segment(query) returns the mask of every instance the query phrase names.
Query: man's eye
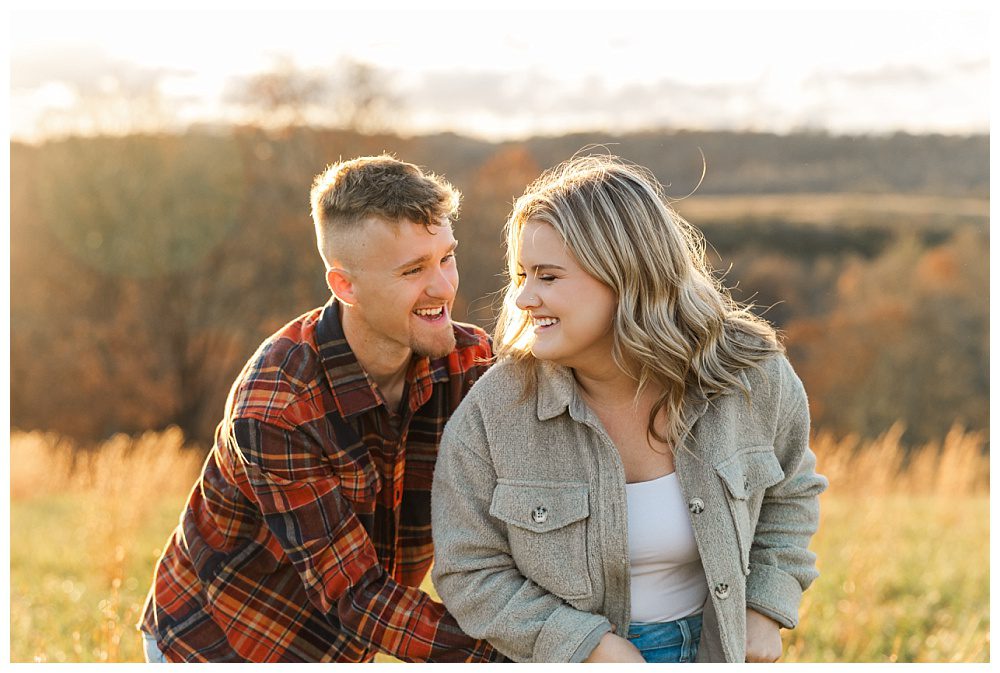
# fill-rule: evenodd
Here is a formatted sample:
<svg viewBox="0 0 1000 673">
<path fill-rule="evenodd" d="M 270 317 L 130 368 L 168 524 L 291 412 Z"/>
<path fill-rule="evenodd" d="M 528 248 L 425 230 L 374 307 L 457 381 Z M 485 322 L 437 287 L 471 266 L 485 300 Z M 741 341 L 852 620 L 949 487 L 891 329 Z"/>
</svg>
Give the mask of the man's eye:
<svg viewBox="0 0 1000 673">
<path fill-rule="evenodd" d="M 441 259 L 442 263 L 447 263 L 447 262 L 455 259 L 456 255 L 455 253 L 450 253 Z"/>
<path fill-rule="evenodd" d="M 417 268 L 410 269 L 402 273 L 403 276 L 411 276 L 419 274 L 422 270 L 422 267 L 415 267 Z"/>
</svg>

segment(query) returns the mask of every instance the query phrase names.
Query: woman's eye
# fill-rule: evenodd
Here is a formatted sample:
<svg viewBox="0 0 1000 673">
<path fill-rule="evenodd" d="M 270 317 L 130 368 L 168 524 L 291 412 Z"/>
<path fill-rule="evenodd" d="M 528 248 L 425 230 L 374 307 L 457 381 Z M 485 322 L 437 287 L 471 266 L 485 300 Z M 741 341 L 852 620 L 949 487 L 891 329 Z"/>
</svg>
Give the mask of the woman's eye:
<svg viewBox="0 0 1000 673">
<path fill-rule="evenodd" d="M 550 282 L 556 279 L 554 275 L 548 274 L 543 274 L 538 276 L 538 279 L 545 282 Z"/>
</svg>

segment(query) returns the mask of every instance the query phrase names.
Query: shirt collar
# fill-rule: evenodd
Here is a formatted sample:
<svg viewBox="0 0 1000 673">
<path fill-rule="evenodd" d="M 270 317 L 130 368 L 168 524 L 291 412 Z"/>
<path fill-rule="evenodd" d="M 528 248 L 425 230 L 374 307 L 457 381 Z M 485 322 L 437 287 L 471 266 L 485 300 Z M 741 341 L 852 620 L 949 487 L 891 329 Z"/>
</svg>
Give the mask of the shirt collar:
<svg viewBox="0 0 1000 673">
<path fill-rule="evenodd" d="M 341 322 L 341 314 L 339 301 L 332 297 L 324 307 L 316 329 L 317 343 L 320 358 L 338 410 L 343 417 L 353 416 L 375 408 L 383 402 L 374 385 L 357 359 L 346 339 Z"/>
<path fill-rule="evenodd" d="M 319 355 L 338 410 L 345 418 L 363 413 L 383 404 L 383 398 L 352 350 L 342 329 L 340 303 L 332 297 L 324 307 L 316 330 Z M 414 411 L 427 402 L 433 391 L 433 384 L 450 380 L 449 364 L 452 353 L 442 358 L 414 357 L 411 361 L 406 377 L 410 408 Z M 475 338 L 456 329 L 456 348 L 467 347 L 478 343 Z"/>
</svg>

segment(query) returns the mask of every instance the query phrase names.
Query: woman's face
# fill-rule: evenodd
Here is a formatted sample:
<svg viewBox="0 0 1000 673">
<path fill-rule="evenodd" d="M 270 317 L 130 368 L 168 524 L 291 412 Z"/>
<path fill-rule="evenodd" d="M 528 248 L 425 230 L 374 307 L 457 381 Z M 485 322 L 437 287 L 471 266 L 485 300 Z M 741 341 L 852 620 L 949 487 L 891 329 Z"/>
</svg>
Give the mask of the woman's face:
<svg viewBox="0 0 1000 673">
<path fill-rule="evenodd" d="M 523 283 L 516 300 L 516 305 L 530 315 L 534 336 L 530 351 L 535 357 L 576 369 L 591 370 L 605 369 L 612 360 L 612 328 L 617 299 L 612 289 L 583 270 L 569 251 L 560 235 L 548 224 L 529 221 L 520 232 L 519 271 Z"/>
</svg>

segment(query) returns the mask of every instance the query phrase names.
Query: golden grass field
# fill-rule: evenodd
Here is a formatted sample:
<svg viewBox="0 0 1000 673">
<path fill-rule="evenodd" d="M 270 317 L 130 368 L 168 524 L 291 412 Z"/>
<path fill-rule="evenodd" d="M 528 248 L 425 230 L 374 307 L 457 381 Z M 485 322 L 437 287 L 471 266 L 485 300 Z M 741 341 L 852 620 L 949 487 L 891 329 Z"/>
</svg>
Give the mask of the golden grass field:
<svg viewBox="0 0 1000 673">
<path fill-rule="evenodd" d="M 822 523 L 811 547 L 817 554 L 821 576 L 804 597 L 799 628 L 785 634 L 785 662 L 985 662 L 989 660 L 989 460 L 985 449 L 986 435 L 954 429 L 943 441 L 915 448 L 909 454 L 900 443 L 901 429 L 896 427 L 874 440 L 838 439 L 819 433 L 813 441 L 821 472 L 829 477 L 832 486 L 822 497 Z M 11 434 L 11 659 L 15 662 L 141 662 L 141 642 L 134 628 L 160 549 L 172 529 L 201 462 L 200 452 L 186 448 L 180 431 L 170 430 L 134 438 L 116 437 L 91 452 L 78 451 L 67 439 L 39 433 Z"/>
</svg>

